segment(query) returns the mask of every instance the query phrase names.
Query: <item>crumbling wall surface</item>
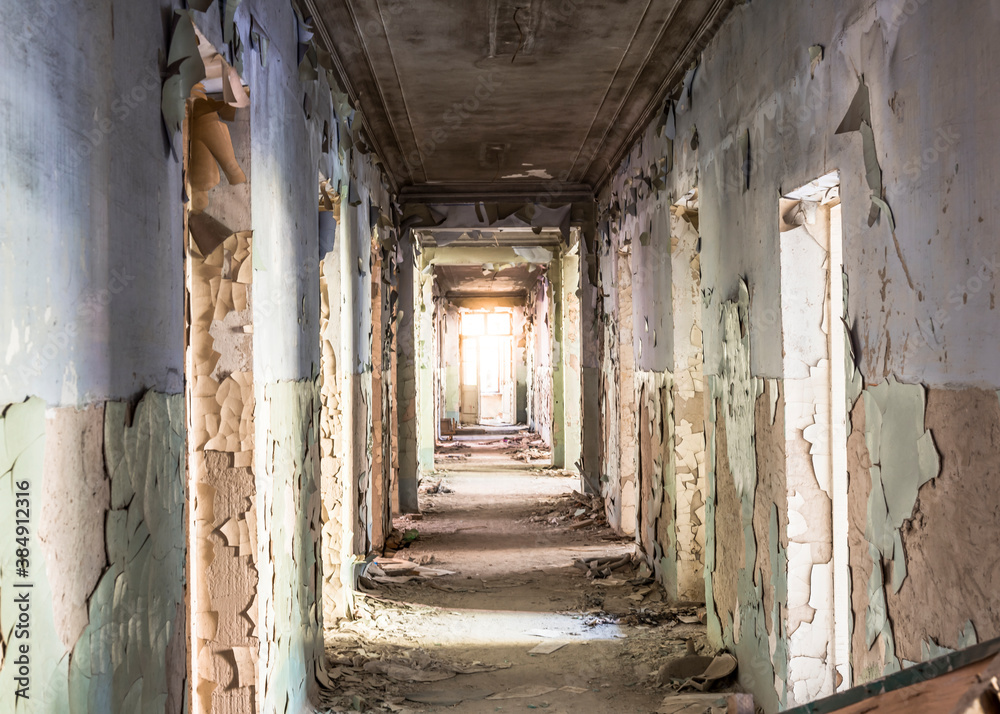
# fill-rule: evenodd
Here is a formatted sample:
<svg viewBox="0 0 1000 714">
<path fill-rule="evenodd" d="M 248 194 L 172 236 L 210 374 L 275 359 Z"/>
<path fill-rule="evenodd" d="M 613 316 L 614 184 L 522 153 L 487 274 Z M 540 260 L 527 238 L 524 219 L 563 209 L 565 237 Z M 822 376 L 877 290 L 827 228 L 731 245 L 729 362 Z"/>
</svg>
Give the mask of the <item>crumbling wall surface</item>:
<svg viewBox="0 0 1000 714">
<path fill-rule="evenodd" d="M 414 248 L 412 236 L 408 234 L 403 236 L 400 242 L 400 258 L 399 297 L 401 308 L 398 329 L 396 398 L 398 405 L 399 461 L 399 495 L 400 507 L 403 512 L 413 512 L 418 509 L 417 496 L 417 484 L 419 465 L 417 434 L 416 310 L 417 306 L 416 280 L 414 273 Z"/>
<path fill-rule="evenodd" d="M 702 324 L 701 271 L 698 244 L 696 191 L 691 197 L 671 207 L 669 220 L 670 240 L 672 354 L 674 377 L 674 458 L 677 486 L 684 503 L 678 505 L 677 518 L 678 590 L 680 598 L 696 601 L 704 600 L 704 550 L 705 546 L 704 507 L 707 495 L 707 463 L 705 449 L 705 423 L 704 356 L 702 340 Z"/>
<path fill-rule="evenodd" d="M 266 426 L 266 435 L 258 456 L 263 467 L 258 476 L 257 511 L 259 515 L 259 535 L 268 557 L 261 560 L 257 608 L 265 615 L 261 624 L 260 668 L 263 685 L 261 711 L 301 711 L 315 694 L 317 682 L 325 677 L 323 654 L 322 613 L 318 596 L 323 583 L 320 565 L 321 533 L 318 426 L 320 399 L 317 379 L 266 385 L 257 418 Z"/>
<path fill-rule="evenodd" d="M 869 585 L 872 581 L 874 564 L 867 539 L 868 503 L 872 491 L 871 460 L 865 440 L 866 427 L 864 399 L 857 399 L 849 414 L 851 429 L 847 441 L 848 497 L 848 536 L 849 562 L 851 573 L 851 606 L 852 610 L 851 637 L 851 668 L 854 682 L 859 684 L 879 678 L 883 670 L 885 658 L 884 639 L 878 638 L 873 645 L 868 639 L 866 619 L 870 599 Z"/>
<path fill-rule="evenodd" d="M 758 403 L 765 394 L 764 380 L 751 374 L 750 295 L 746 284 L 741 282 L 737 299 L 724 302 L 716 318 L 726 337 L 717 374 L 710 375 L 708 387 L 713 408 L 709 416 L 712 460 L 709 479 L 714 488 L 710 496 L 711 559 L 705 565 L 710 618 L 716 620 L 711 626 L 726 646 L 735 652 L 740 662 L 739 681 L 758 699 L 767 711 L 777 711 L 787 697 L 787 643 L 780 625 L 786 604 L 787 578 L 777 501 L 765 501 L 765 495 L 778 493 L 776 485 L 770 482 L 774 473 L 759 473 L 757 437 Z M 764 534 L 761 512 L 767 515 L 767 530 Z"/>
<path fill-rule="evenodd" d="M 234 111 L 235 118 L 225 130 L 244 181 L 231 186 L 228 180 L 208 189 L 195 179 L 214 158 L 196 151 L 222 124 L 211 110 L 215 106 L 199 92 L 191 105 L 185 136 L 191 147 L 185 155 L 189 194 L 198 197 L 190 202 L 185 240 L 189 314 L 187 334 L 190 436 L 189 445 L 189 493 L 194 495 L 189 526 L 192 537 L 191 582 L 193 709 L 206 712 L 232 712 L 256 709 L 256 637 L 252 633 L 258 614 L 251 609 L 257 585 L 254 454 L 253 301 L 253 241 L 250 218 L 250 130 L 248 111 Z M 233 665 L 242 668 L 237 677 Z"/>
<path fill-rule="evenodd" d="M 259 710 L 296 711 L 304 707 L 323 668 L 321 622 L 328 609 L 320 605 L 322 574 L 321 527 L 331 536 L 325 560 L 332 568 L 325 584 L 337 584 L 326 604 L 334 605 L 330 617 L 345 612 L 353 558 L 368 553 L 376 504 L 371 502 L 373 340 L 383 341 L 372 322 L 372 240 L 388 237 L 374 230 L 386 221 L 380 208 L 391 205 L 381 172 L 360 138 L 360 119 L 333 81 L 331 57 L 317 48 L 306 18 L 289 3 L 248 0 L 237 7 L 235 34 L 239 37 L 243 74 L 251 94 L 252 207 L 254 290 L 254 351 L 256 504 L 259 582 L 255 610 L 260 644 L 257 697 Z M 340 209 L 335 234 L 320 241 L 317 175 L 327 180 L 320 200 L 327 210 Z M 320 261 L 323 265 L 325 310 L 321 311 Z M 320 466 L 320 438 L 326 458 Z"/>
<path fill-rule="evenodd" d="M 1000 336 L 992 328 L 997 276 L 993 226 L 988 215 L 977 207 L 991 203 L 993 193 L 978 177 L 990 173 L 997 160 L 982 116 L 969 120 L 966 93 L 984 89 L 962 70 L 983 61 L 976 48 L 986 47 L 997 18 L 995 7 L 981 4 L 958 16 L 939 3 L 854 1 L 811 7 L 786 3 L 737 6 L 708 45 L 675 112 L 676 162 L 682 173 L 690 166 L 680 149 L 695 140 L 702 220 L 704 288 L 714 305 L 731 293 L 741 275 L 753 286 L 757 310 L 751 328 L 755 373 L 773 377 L 781 376 L 780 329 L 767 309 L 777 307 L 780 287 L 771 277 L 779 239 L 773 196 L 839 168 L 842 176 L 845 269 L 851 280 L 850 311 L 855 319 L 859 366 L 868 381 L 877 383 L 892 373 L 903 382 L 920 381 L 931 387 L 965 385 L 995 388 L 1000 384 L 992 356 L 1000 346 Z M 952 101 L 921 103 L 929 86 L 950 86 Z M 718 355 L 723 335 L 706 324 L 706 355 Z M 862 82 L 867 86 L 867 100 L 838 133 Z M 868 177 L 877 171 L 886 210 L 874 206 Z M 932 61 L 926 48 L 949 48 L 946 61 Z M 873 142 L 862 136 L 861 122 L 872 128 Z M 764 37 L 785 37 L 781 43 L 768 43 Z"/>
<path fill-rule="evenodd" d="M 599 278 L 598 244 L 596 230 L 585 230 L 583 234 L 580 246 L 581 363 L 582 391 L 582 462 L 581 475 L 582 487 L 589 493 L 601 493 L 601 473 L 604 445 L 601 436 L 601 425 L 603 417 L 601 413 L 601 366 L 602 354 L 598 344 L 603 330 L 602 323 L 603 299 L 596 288 Z"/>
<path fill-rule="evenodd" d="M 0 665 L 0 707 L 5 711 L 61 712 L 70 711 L 183 711 L 186 674 L 184 479 L 185 432 L 183 395 L 167 395 L 148 391 L 135 407 L 116 401 L 78 412 L 71 408 L 47 409 L 37 397 L 0 409 L 0 514 L 4 523 L 28 521 L 22 545 L 11 537 L 0 559 L 0 638 L 6 655 Z M 22 688 L 29 699 L 15 703 L 16 691 Z M 27 681 L 16 680 L 23 665 L 28 673 Z M 64 488 L 71 483 L 73 496 L 65 498 Z"/>
<path fill-rule="evenodd" d="M 552 440 L 553 418 L 553 337 L 551 283 L 543 278 L 538 281 L 534 292 L 529 292 L 526 308 L 531 337 L 532 352 L 530 369 L 531 381 L 529 388 L 529 399 L 531 403 L 531 428 L 551 445 Z"/>
<path fill-rule="evenodd" d="M 638 540 L 657 579 L 663 584 L 669 597 L 676 599 L 688 599 L 680 590 L 677 576 L 678 560 L 676 514 L 685 508 L 690 510 L 692 503 L 678 492 L 673 469 L 673 409 L 671 393 L 672 377 L 669 372 L 636 371 L 638 400 L 637 427 L 638 521 Z M 703 588 L 699 588 L 695 600 L 702 598 Z"/>
<path fill-rule="evenodd" d="M 441 379 L 443 386 L 443 409 L 442 418 L 453 419 L 458 423 L 460 415 L 460 390 L 461 386 L 460 357 L 460 322 L 458 309 L 449 300 L 444 307 L 444 313 L 441 321 L 443 326 L 441 337 L 442 343 L 442 352 Z M 517 319 L 515 316 L 515 335 L 520 334 L 516 327 Z M 514 311 L 516 316 L 519 311 Z"/>
<path fill-rule="evenodd" d="M 321 412 L 320 424 L 321 484 L 323 525 L 322 529 L 323 613 L 328 620 L 349 614 L 349 596 L 353 579 L 349 569 L 342 565 L 350 562 L 353 549 L 353 510 L 350 506 L 351 484 L 343 463 L 348 453 L 345 445 L 344 412 L 346 401 L 341 393 L 343 385 L 341 331 L 341 276 L 338 251 L 343 248 L 341 241 L 321 258 L 320 265 L 320 338 L 321 350 L 319 375 Z M 338 221 L 341 201 L 337 200 L 334 210 Z"/>
<path fill-rule="evenodd" d="M 638 427 L 636 389 L 636 358 L 633 340 L 633 312 L 631 252 L 618 251 L 617 255 L 618 323 L 618 336 L 621 345 L 618 354 L 618 378 L 617 382 L 619 418 L 617 426 L 619 433 L 619 460 L 618 473 L 620 480 L 620 519 L 618 527 L 623 534 L 635 534 L 637 527 L 637 516 L 639 505 L 638 485 L 636 476 L 638 461 Z"/>
<path fill-rule="evenodd" d="M 785 419 L 786 420 L 785 401 L 781 380 L 768 379 L 763 382 L 763 392 L 756 401 L 754 412 L 754 438 L 756 450 L 756 465 L 759 481 L 754 501 L 753 527 L 758 543 L 767 545 L 758 548 L 757 570 L 769 580 L 763 589 L 763 610 L 766 630 L 773 639 L 776 666 L 788 657 L 785 641 L 788 635 L 788 612 L 787 579 L 789 510 L 788 497 Z M 785 683 L 776 679 L 775 688 L 783 692 Z"/>
<path fill-rule="evenodd" d="M 924 427 L 931 433 L 940 459 L 940 470 L 936 478 L 920 487 L 912 515 L 902 524 L 901 541 L 906 558 L 906 577 L 898 593 L 887 592 L 887 606 L 900 660 L 916 661 L 925 660 L 935 644 L 955 650 L 967 645 L 973 636 L 980 642 L 1000 636 L 1000 604 L 995 595 L 1000 576 L 1000 556 L 990 544 L 1000 532 L 1000 494 L 995 486 L 1000 475 L 1000 396 L 992 390 L 971 389 L 961 390 L 927 389 Z"/>
<path fill-rule="evenodd" d="M 782 218 L 780 224 L 781 312 L 784 368 L 780 394 L 784 405 L 786 493 L 780 499 L 787 502 L 788 526 L 788 611 L 786 624 L 789 643 L 788 683 L 790 704 L 803 703 L 835 692 L 835 665 L 833 528 L 832 413 L 831 329 L 843 332 L 841 320 L 831 320 L 830 286 L 830 211 L 807 199 L 798 203 L 779 201 Z M 838 306 L 833 315 L 839 317 L 843 306 Z"/>
<path fill-rule="evenodd" d="M 677 198 L 698 187 L 705 372 L 720 379 L 730 344 L 725 321 L 715 317 L 745 279 L 754 305 L 746 323 L 751 376 L 768 380 L 767 400 L 785 400 L 787 443 L 761 444 L 758 431 L 746 453 L 778 463 L 781 451 L 796 471 L 783 496 L 791 499 L 786 517 L 778 485 L 766 496 L 754 488 L 754 534 L 759 539 L 767 513 L 772 594 L 788 589 L 788 609 L 764 630 L 790 625 L 766 650 L 786 645 L 797 635 L 799 659 L 789 676 L 804 685 L 787 702 L 831 686 L 830 677 L 815 670 L 828 654 L 828 545 L 820 537 L 831 488 L 814 471 L 833 452 L 814 439 L 824 418 L 806 384 L 788 385 L 787 380 L 823 380 L 840 366 L 810 361 L 794 366 L 785 361 L 786 336 L 800 326 L 783 324 L 783 300 L 790 301 L 777 259 L 790 236 L 781 233 L 775 195 L 840 169 L 845 273 L 850 278 L 849 327 L 859 369 L 869 387 L 863 399 L 865 432 L 850 436 L 850 557 L 855 625 L 851 655 L 855 677 L 862 682 L 914 657 L 931 655 L 942 637 L 956 647 L 975 636 L 966 621 L 957 629 L 957 608 L 946 633 L 916 614 L 925 602 L 910 583 L 912 566 L 942 568 L 945 502 L 959 504 L 996 475 L 987 448 L 994 437 L 989 419 L 971 426 L 967 451 L 984 453 L 962 469 L 962 491 L 941 488 L 946 450 L 937 442 L 942 421 L 963 422 L 963 405 L 979 403 L 969 390 L 1000 387 L 994 358 L 1000 339 L 992 326 L 996 287 L 994 232 L 989 214 L 976 207 L 993 204 L 989 186 L 978 178 L 991 173 L 998 159 L 982 118 L 968 120 L 966 94 L 983 89 L 961 69 L 979 63 L 998 15 L 985 4 L 957 17 L 941 4 L 857 1 L 811 7 L 786 3 L 737 5 L 675 94 L 609 180 L 622 182 L 601 199 L 602 268 L 604 313 L 615 320 L 615 288 L 605 267 L 616 212 L 642 220 L 643 197 L 661 190 Z M 726 603 L 728 581 L 710 574 L 727 568 L 720 509 L 727 503 L 721 462 L 709 470 L 709 506 L 706 510 L 706 569 L 711 611 L 757 600 L 751 589 Z M 863 456 L 858 444 L 888 430 L 891 440 L 911 447 L 906 467 L 894 447 L 887 452 L 890 469 L 907 476 L 888 478 L 882 454 Z M 706 424 L 709 462 L 723 458 L 711 442 L 726 428 L 727 452 L 755 433 L 749 425 L 712 423 Z M 987 630 L 995 615 L 988 605 L 963 598 L 967 619 Z M 988 526 L 965 535 L 970 552 L 982 552 L 995 531 Z M 929 405 L 934 391 L 947 393 L 937 427 L 931 427 Z M 948 86 L 952 101 L 922 103 L 928 86 Z M 936 525 L 921 511 L 925 496 L 937 495 Z M 779 670 L 774 699 L 764 691 L 768 710 L 776 709 L 784 692 Z M 786 585 L 774 560 L 792 561 Z M 926 48 L 955 48 L 936 61 Z M 908 388 L 925 389 L 928 408 L 917 402 L 917 391 Z M 822 274 L 822 261 L 808 264 L 807 271 Z M 641 226 L 630 237 L 641 240 L 648 228 Z M 774 611 L 762 594 L 760 612 Z M 906 626 L 895 634 L 894 612 Z M 610 347 L 605 346 L 606 367 L 613 367 Z M 898 408 L 895 399 L 909 400 L 910 410 Z M 728 473 L 739 480 L 741 470 L 728 464 Z M 807 650 L 822 639 L 824 652 Z M 808 235 L 795 238 L 808 250 Z M 763 38 L 783 36 L 777 45 Z M 751 661 L 763 661 L 764 648 Z M 941 476 L 934 462 L 940 452 Z"/>
<path fill-rule="evenodd" d="M 949 390 L 902 384 L 892 379 L 866 389 L 852 411 L 852 431 L 848 441 L 851 567 L 854 572 L 852 599 L 855 621 L 851 661 L 858 681 L 868 681 L 908 665 L 997 636 L 1000 624 L 993 583 L 998 573 L 997 559 L 989 554 L 997 528 L 998 500 L 993 486 L 998 470 L 997 445 L 1000 441 L 1000 403 L 994 390 Z"/>
<path fill-rule="evenodd" d="M 553 268 L 559 271 L 559 301 L 555 308 L 560 310 L 560 336 L 557 353 L 559 358 L 555 364 L 561 373 L 561 392 L 558 396 L 563 417 L 557 442 L 562 445 L 561 454 L 558 448 L 553 453 L 554 465 L 570 469 L 577 467 L 582 455 L 582 395 L 580 298 L 579 231 L 573 231 L 571 248 L 563 253 Z"/>
<path fill-rule="evenodd" d="M 107 399 L 126 399 L 151 388 L 172 393 L 181 391 L 183 379 L 183 308 L 181 167 L 165 147 L 160 107 L 161 65 L 157 54 L 165 49 L 158 6 L 125 6 L 110 0 L 78 1 L 12 6 L 0 18 L 0 32 L 9 39 L 0 71 L 0 106 L 5 140 L 0 148 L 0 183 L 4 188 L 4 218 L 0 233 L 0 343 L 3 353 L 0 375 L 0 403 L 14 403 L 34 394 L 51 406 L 96 404 Z M 113 351 L 114 369 L 108 367 Z"/>
<path fill-rule="evenodd" d="M 528 393 L 529 375 L 528 366 L 529 360 L 527 326 L 526 325 L 527 317 L 523 306 L 516 306 L 512 314 L 512 327 L 514 343 L 515 412 L 515 421 L 519 424 L 528 424 Z M 460 381 L 460 373 L 455 372 L 455 380 Z"/>
<path fill-rule="evenodd" d="M 417 282 L 415 286 L 417 301 L 413 303 L 417 312 L 415 330 L 416 342 L 415 346 L 416 352 L 416 443 L 419 473 L 428 473 L 434 469 L 434 458 L 435 436 L 437 432 L 436 416 L 434 410 L 434 394 L 435 386 L 434 375 L 437 362 L 437 340 L 434 316 L 435 309 L 434 300 L 435 281 L 433 273 L 426 273 L 422 270 L 416 276 Z"/>
</svg>

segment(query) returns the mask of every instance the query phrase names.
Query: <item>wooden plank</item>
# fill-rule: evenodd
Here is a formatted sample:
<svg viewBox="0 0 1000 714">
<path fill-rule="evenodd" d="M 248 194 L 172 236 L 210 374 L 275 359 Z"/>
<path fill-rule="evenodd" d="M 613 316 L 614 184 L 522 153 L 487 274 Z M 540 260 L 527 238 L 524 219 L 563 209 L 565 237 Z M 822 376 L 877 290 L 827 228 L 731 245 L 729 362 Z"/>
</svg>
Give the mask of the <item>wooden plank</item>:
<svg viewBox="0 0 1000 714">
<path fill-rule="evenodd" d="M 951 714 L 973 714 L 986 711 L 1000 711 L 1000 701 L 998 701 L 996 685 L 997 681 L 1000 676 L 1000 655 L 996 655 L 982 671 L 977 674 L 976 683 L 960 699 L 953 709 Z"/>
</svg>

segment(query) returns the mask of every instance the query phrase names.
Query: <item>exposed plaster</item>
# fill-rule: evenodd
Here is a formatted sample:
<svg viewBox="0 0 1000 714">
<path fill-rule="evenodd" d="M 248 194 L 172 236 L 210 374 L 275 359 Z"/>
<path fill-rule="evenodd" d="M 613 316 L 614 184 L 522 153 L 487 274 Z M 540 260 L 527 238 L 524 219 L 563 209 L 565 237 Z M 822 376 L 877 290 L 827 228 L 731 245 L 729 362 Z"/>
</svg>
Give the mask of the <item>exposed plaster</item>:
<svg viewBox="0 0 1000 714">
<path fill-rule="evenodd" d="M 30 620 L 31 699 L 15 701 L 14 626 L 18 622 L 14 570 L 17 542 L 11 539 L 0 564 L 5 579 L 0 594 L 0 635 L 7 652 L 0 666 L 0 706 L 6 711 L 183 711 L 185 664 L 184 422 L 183 396 L 147 392 L 134 408 L 116 401 L 103 404 L 103 425 L 95 431 L 90 414 L 102 414 L 100 407 L 75 416 L 71 410 L 54 410 L 47 421 L 43 402 L 36 398 L 3 408 L 0 424 L 0 505 L 6 523 L 15 523 L 15 495 L 26 483 L 32 507 L 28 551 L 45 557 L 30 558 L 31 602 Z M 100 577 L 72 585 L 88 585 L 85 621 L 65 619 L 66 602 L 53 599 L 70 594 L 63 573 L 50 569 L 55 553 L 47 553 L 57 535 L 49 529 L 45 541 L 35 536 L 45 519 L 61 518 L 68 531 L 57 536 L 69 542 L 75 537 L 99 547 L 102 557 Z M 89 502 L 58 504 L 43 496 L 61 476 L 44 470 L 44 464 L 54 464 L 59 457 L 46 452 L 66 444 L 66 439 L 83 438 L 90 454 L 96 448 L 103 452 L 104 475 L 91 472 L 89 478 L 108 495 L 107 510 L 88 508 Z M 92 529 L 94 522 L 103 528 L 98 537 Z M 68 430 L 75 423 L 83 426 L 82 431 Z"/>
</svg>

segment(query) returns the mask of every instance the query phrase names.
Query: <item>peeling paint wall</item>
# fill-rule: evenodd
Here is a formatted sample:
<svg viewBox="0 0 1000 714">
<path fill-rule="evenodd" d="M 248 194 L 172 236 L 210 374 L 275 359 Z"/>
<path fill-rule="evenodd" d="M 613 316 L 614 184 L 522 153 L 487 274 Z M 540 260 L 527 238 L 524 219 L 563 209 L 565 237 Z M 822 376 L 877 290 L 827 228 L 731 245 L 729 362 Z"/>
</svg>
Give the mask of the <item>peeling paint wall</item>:
<svg viewBox="0 0 1000 714">
<path fill-rule="evenodd" d="M 4 524 L 27 520 L 26 553 L 12 536 L 0 562 L 0 633 L 5 657 L 0 665 L 0 709 L 13 712 L 118 711 L 183 711 L 186 673 L 184 480 L 185 438 L 183 396 L 147 392 L 136 405 L 110 401 L 80 412 L 71 407 L 47 409 L 39 397 L 3 407 L 0 421 L 3 449 L 0 464 L 0 508 Z M 30 608 L 25 618 L 17 600 L 26 593 Z M 23 664 L 30 674 L 27 683 L 14 680 Z M 15 700 L 15 691 L 25 685 L 29 699 Z M 27 573 L 19 574 L 17 561 L 26 554 Z"/>
<path fill-rule="evenodd" d="M 345 347 L 342 340 L 341 253 L 346 242 L 338 239 L 342 196 L 335 192 L 329 211 L 320 211 L 320 225 L 333 233 L 334 243 L 331 249 L 321 256 L 319 271 L 320 289 L 320 422 L 321 486 L 323 524 L 322 528 L 323 608 L 324 618 L 330 620 L 348 615 L 350 611 L 350 595 L 353 584 L 353 568 L 343 566 L 352 561 L 354 536 L 353 486 L 344 462 L 348 447 L 345 443 L 344 410 L 347 401 L 341 391 L 346 378 L 342 367 Z"/>
<path fill-rule="evenodd" d="M 704 600 L 705 503 L 707 496 L 707 464 L 705 448 L 705 417 L 704 354 L 702 341 L 701 274 L 697 227 L 697 191 L 692 192 L 670 208 L 671 323 L 673 335 L 673 441 L 677 502 L 676 513 L 677 591 L 682 600 Z"/>
<path fill-rule="evenodd" d="M 638 430 L 638 530 L 637 538 L 651 565 L 655 576 L 665 587 L 668 596 L 675 599 L 701 599 L 701 591 L 691 598 L 679 591 L 677 529 L 676 525 L 677 493 L 673 454 L 673 420 L 672 377 L 669 372 L 660 373 L 639 371 L 636 375 L 639 408 L 637 416 Z"/>
<path fill-rule="evenodd" d="M 263 685 L 262 711 L 299 711 L 316 692 L 317 673 L 324 667 L 323 654 L 322 611 L 318 597 L 322 582 L 320 564 L 321 537 L 318 440 L 319 398 L 317 384 L 310 379 L 297 382 L 280 382 L 266 387 L 258 413 L 259 422 L 267 425 L 267 436 L 259 454 L 264 466 L 258 478 L 257 511 L 261 514 L 258 538 L 265 544 L 270 557 L 261 563 L 257 605 L 264 617 L 261 623 L 260 672 Z"/>
<path fill-rule="evenodd" d="M 603 298 L 596 287 L 599 279 L 596 230 L 584 231 L 580 246 L 581 363 L 582 441 L 581 486 L 586 493 L 601 493 L 604 442 L 601 434 L 603 416 L 601 405 L 600 390 L 602 377 L 601 368 L 602 355 L 600 345 L 603 334 Z"/>
<path fill-rule="evenodd" d="M 440 369 L 441 399 L 442 408 L 440 418 L 445 419 L 454 419 L 457 424 L 460 416 L 460 382 L 461 378 L 460 367 L 460 322 L 458 308 L 450 301 L 445 303 L 440 323 L 440 333 L 441 345 L 440 349 L 441 361 Z"/>
<path fill-rule="evenodd" d="M 553 452 L 553 465 L 558 468 L 574 468 L 580 461 L 582 454 L 582 394 L 580 300 L 578 295 L 580 286 L 579 231 L 574 229 L 571 234 L 571 244 L 551 269 L 559 272 L 559 299 L 555 309 L 559 311 L 558 320 L 559 334 L 556 341 L 557 351 L 554 361 L 557 378 L 553 388 L 556 396 L 557 405 L 556 414 L 561 415 Z"/>
<path fill-rule="evenodd" d="M 517 306 L 512 313 L 512 327 L 514 338 L 514 369 L 515 391 L 515 421 L 519 424 L 528 424 L 528 384 L 529 380 L 527 339 L 526 330 L 527 316 L 523 306 Z"/>
<path fill-rule="evenodd" d="M 417 357 L 416 322 L 417 296 L 416 287 L 414 245 L 412 235 L 407 233 L 400 240 L 399 283 L 400 317 L 398 328 L 398 357 L 396 391 L 398 407 L 399 457 L 399 502 L 402 513 L 418 511 L 417 486 L 419 471 L 417 423 L 417 376 L 416 365 Z"/>
<path fill-rule="evenodd" d="M 1 72 L 0 103 L 11 117 L 3 164 L 8 203 L 1 251 L 0 330 L 7 369 L 0 371 L 5 492 L 15 494 L 14 479 L 30 481 L 35 510 L 30 523 L 34 597 L 32 704 L 17 711 L 269 711 L 302 710 L 322 677 L 323 566 L 342 587 L 330 594 L 343 610 L 351 567 L 386 532 L 398 452 L 394 391 L 395 241 L 390 195 L 374 158 L 359 139 L 360 121 L 331 81 L 330 58 L 309 42 L 302 17 L 290 3 L 250 0 L 229 4 L 225 18 L 216 2 L 204 12 L 117 3 L 24 7 L 0 22 L 15 42 Z M 189 157 L 179 126 L 190 85 L 203 78 L 201 55 L 223 69 L 223 98 L 246 107 L 241 80 L 255 100 L 249 106 L 232 113 L 218 103 L 232 154 L 205 159 L 204 114 L 194 115 L 187 136 L 200 154 L 184 173 Z M 320 261 L 335 251 L 323 250 L 317 221 L 317 168 L 352 213 L 338 243 L 350 246 L 351 270 L 325 262 L 321 309 Z M 13 694 L 14 568 L 10 553 L 0 567 L 1 697 Z M 321 475 L 321 443 L 334 460 L 336 438 L 352 461 Z M 344 342 L 327 329 L 346 309 Z M 190 275 L 186 312 L 184 256 Z"/>
<path fill-rule="evenodd" d="M 992 196 L 981 179 L 998 159 L 967 110 L 974 84 L 960 68 L 983 61 L 997 13 L 984 6 L 956 19 L 943 5 L 866 1 L 807 7 L 787 3 L 738 5 L 671 98 L 629 152 L 599 196 L 598 311 L 602 316 L 601 360 L 605 494 L 612 523 L 621 515 L 621 435 L 611 432 L 625 414 L 615 394 L 629 345 L 640 364 L 649 349 L 644 322 L 630 321 L 639 338 L 620 339 L 623 317 L 649 309 L 635 274 L 628 306 L 622 258 L 657 245 L 662 197 L 678 204 L 697 187 L 697 251 L 671 259 L 671 281 L 681 280 L 697 258 L 703 339 L 689 339 L 679 324 L 688 317 L 674 304 L 670 370 L 690 396 L 689 362 L 701 349 L 709 388 L 706 411 L 674 399 L 674 442 L 698 450 L 697 428 L 679 426 L 705 414 L 707 492 L 704 519 L 705 588 L 713 640 L 740 654 L 742 678 L 769 712 L 882 674 L 900 666 L 996 633 L 996 609 L 970 594 L 939 619 L 946 583 L 985 577 L 980 554 L 997 532 L 984 485 L 995 479 L 997 454 L 992 395 L 1000 383 L 994 359 L 993 296 L 996 290 Z M 848 351 L 844 373 L 827 348 L 840 315 L 816 313 L 830 295 L 806 287 L 826 284 L 830 264 L 811 221 L 785 226 L 775 197 L 839 169 L 845 281 L 851 288 L 845 300 Z M 846 383 L 849 438 L 838 432 L 831 389 Z M 897 445 L 887 457 L 895 477 L 868 451 L 883 429 Z M 960 533 L 961 548 L 948 544 L 949 519 L 965 523 L 963 503 L 976 525 Z M 973 408 L 987 415 L 960 438 L 954 428 Z M 847 458 L 850 478 L 846 495 L 830 461 Z M 941 488 L 949 452 L 963 477 Z M 644 459 L 646 421 L 657 417 L 640 404 L 640 460 Z M 943 77 L 949 89 L 929 106 L 922 98 Z M 908 410 L 892 406 L 907 389 L 913 394 Z M 849 109 L 864 87 L 870 102 Z M 910 444 L 905 468 L 896 450 Z M 733 394 L 751 394 L 734 410 Z M 684 459 L 675 447 L 676 478 Z M 674 219 L 672 238 L 685 237 Z M 910 585 L 919 562 L 920 586 Z M 941 445 L 943 435 L 962 447 Z"/>
<path fill-rule="evenodd" d="M 553 364 L 556 347 L 554 328 L 553 284 L 546 278 L 540 278 L 533 292 L 529 292 L 525 310 L 526 315 L 527 351 L 529 355 L 527 396 L 528 402 L 528 426 L 551 445 L 553 437 L 554 399 Z"/>
<path fill-rule="evenodd" d="M 249 112 L 240 109 L 228 127 L 235 161 L 243 168 L 244 182 L 232 185 L 225 181 L 203 193 L 197 206 L 192 202 L 186 221 L 185 251 L 190 319 L 187 329 L 188 417 L 190 421 L 188 493 L 195 494 L 188 527 L 193 535 L 190 564 L 192 592 L 190 597 L 193 689 L 192 706 L 198 712 L 232 712 L 256 709 L 258 639 L 253 633 L 258 617 L 252 609 L 257 583 L 256 514 L 254 508 L 254 420 L 252 258 L 253 237 L 250 219 L 250 137 Z M 197 146 L 219 122 L 206 125 L 207 99 L 192 100 L 185 128 L 187 177 L 199 175 Z M 188 180 L 187 192 L 193 196 L 195 179 Z"/>
</svg>

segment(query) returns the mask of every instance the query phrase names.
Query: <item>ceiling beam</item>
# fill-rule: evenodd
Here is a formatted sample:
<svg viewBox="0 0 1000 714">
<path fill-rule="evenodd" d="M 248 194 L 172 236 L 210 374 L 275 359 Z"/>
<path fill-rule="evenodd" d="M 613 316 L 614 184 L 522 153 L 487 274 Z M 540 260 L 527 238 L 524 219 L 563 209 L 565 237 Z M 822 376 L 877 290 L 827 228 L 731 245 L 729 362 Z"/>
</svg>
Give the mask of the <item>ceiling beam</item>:
<svg viewBox="0 0 1000 714">
<path fill-rule="evenodd" d="M 479 202 L 537 203 L 541 204 L 554 203 L 561 204 L 594 201 L 594 191 L 589 185 L 575 182 L 562 182 L 555 180 L 541 180 L 536 182 L 497 182 L 411 185 L 402 188 L 400 192 L 400 203 L 408 203 L 473 204 Z"/>
</svg>

